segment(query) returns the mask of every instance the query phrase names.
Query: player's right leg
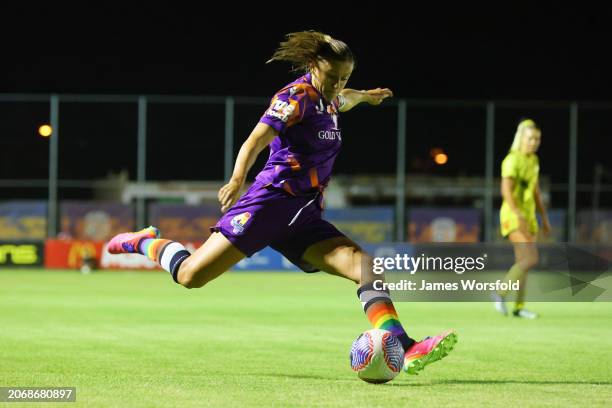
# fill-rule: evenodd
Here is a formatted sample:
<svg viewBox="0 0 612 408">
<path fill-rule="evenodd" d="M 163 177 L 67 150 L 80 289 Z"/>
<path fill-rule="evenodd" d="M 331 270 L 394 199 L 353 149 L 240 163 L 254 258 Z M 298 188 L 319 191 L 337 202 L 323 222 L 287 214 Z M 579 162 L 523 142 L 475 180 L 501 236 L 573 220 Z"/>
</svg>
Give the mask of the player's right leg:
<svg viewBox="0 0 612 408">
<path fill-rule="evenodd" d="M 513 312 L 513 316 L 529 319 L 536 319 L 539 315 L 524 308 L 528 273 L 531 269 L 537 265 L 539 261 L 539 255 L 536 243 L 536 237 L 534 234 L 521 232 L 516 234 L 512 233 L 510 238 L 514 245 L 516 260 L 516 264 L 521 273 L 516 277 L 519 282 L 519 288 L 516 293 L 515 306 Z"/>
<path fill-rule="evenodd" d="M 405 352 L 404 365 L 404 371 L 410 374 L 417 374 L 428 365 L 445 357 L 454 347 L 457 341 L 457 333 L 453 330 L 449 330 L 437 336 L 425 338 L 421 341 L 417 341 L 409 337 L 401 324 L 388 290 L 377 290 L 373 282 L 384 277 L 373 273 L 372 258 L 350 239 L 344 236 L 339 236 L 318 242 L 307 248 L 303 255 L 303 259 L 315 267 L 328 273 L 349 279 L 360 285 L 357 293 L 365 313 L 373 327 L 391 331 L 401 342 Z M 325 228 L 325 222 L 320 222 L 321 228 Z"/>
<path fill-rule="evenodd" d="M 522 312 L 524 305 L 524 300 L 526 291 L 527 277 L 529 270 L 538 263 L 538 253 L 535 236 L 529 232 L 521 229 L 518 229 L 511 232 L 508 236 L 513 245 L 515 256 L 515 263 L 509 270 L 504 278 L 504 281 L 519 281 L 519 289 L 516 294 L 517 298 L 513 315 L 520 317 L 534 318 L 538 315 L 528 311 Z M 499 305 L 501 302 L 504 306 L 504 314 L 508 314 L 505 305 L 505 299 L 508 294 L 508 290 L 504 291 L 500 291 L 495 294 L 498 298 L 495 304 L 497 310 L 501 312 Z"/>
<path fill-rule="evenodd" d="M 218 232 L 214 232 L 203 245 L 191 255 L 181 243 L 159 238 L 159 231 L 154 227 L 149 227 L 140 231 L 120 234 L 116 236 L 109 242 L 108 249 L 110 253 L 139 253 L 160 264 L 161 267 L 170 273 L 176 282 L 188 288 L 198 288 L 217 277 L 246 256 L 239 250 L 222 234 Z"/>
</svg>

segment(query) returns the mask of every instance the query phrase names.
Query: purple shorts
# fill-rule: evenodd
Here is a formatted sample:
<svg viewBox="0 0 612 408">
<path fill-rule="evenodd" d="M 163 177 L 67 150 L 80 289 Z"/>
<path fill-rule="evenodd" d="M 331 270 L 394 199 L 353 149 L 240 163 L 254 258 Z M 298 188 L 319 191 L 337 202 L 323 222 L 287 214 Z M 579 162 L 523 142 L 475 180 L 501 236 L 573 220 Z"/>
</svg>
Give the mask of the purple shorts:
<svg viewBox="0 0 612 408">
<path fill-rule="evenodd" d="M 312 245 L 323 240 L 344 235 L 331 224 L 321 218 L 321 199 L 320 194 L 305 196 L 293 196 L 282 190 L 255 181 L 248 191 L 228 210 L 211 230 L 222 233 L 235 246 L 248 257 L 267 246 L 271 247 L 282 254 L 291 262 L 306 272 L 315 272 L 319 270 L 302 259 L 304 252 Z"/>
</svg>

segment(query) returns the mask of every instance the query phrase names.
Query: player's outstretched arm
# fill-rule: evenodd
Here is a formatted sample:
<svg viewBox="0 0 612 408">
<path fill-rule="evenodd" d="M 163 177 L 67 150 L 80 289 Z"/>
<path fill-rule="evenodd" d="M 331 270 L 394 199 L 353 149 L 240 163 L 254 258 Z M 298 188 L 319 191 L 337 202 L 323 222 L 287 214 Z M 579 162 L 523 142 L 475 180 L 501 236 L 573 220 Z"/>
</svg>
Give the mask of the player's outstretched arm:
<svg viewBox="0 0 612 408">
<path fill-rule="evenodd" d="M 258 123 L 241 147 L 237 158 L 232 176 L 228 183 L 219 190 L 218 197 L 221 207 L 221 211 L 224 213 L 236 202 L 239 197 L 241 189 L 246 179 L 248 172 L 254 163 L 259 153 L 267 146 L 271 143 L 278 133 L 275 129 L 268 125 L 263 123 Z"/>
<path fill-rule="evenodd" d="M 387 88 L 375 88 L 377 89 L 365 90 L 344 89 L 340 93 L 341 97 L 344 98 L 344 102 L 339 111 L 344 112 L 349 110 L 360 103 L 368 103 L 371 105 L 379 105 L 385 99 L 393 96 L 393 92 Z"/>
</svg>

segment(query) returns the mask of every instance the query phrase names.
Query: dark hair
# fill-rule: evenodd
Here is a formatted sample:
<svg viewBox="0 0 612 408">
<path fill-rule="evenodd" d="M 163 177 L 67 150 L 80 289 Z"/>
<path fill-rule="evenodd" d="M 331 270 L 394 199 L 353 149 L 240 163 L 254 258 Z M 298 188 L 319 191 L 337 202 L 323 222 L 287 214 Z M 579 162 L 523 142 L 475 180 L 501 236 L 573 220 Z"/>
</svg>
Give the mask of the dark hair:
<svg viewBox="0 0 612 408">
<path fill-rule="evenodd" d="M 355 63 L 355 57 L 349 48 L 347 44 L 340 40 L 335 39 L 330 36 L 320 32 L 314 31 L 303 31 L 286 34 L 286 41 L 281 42 L 271 58 L 267 63 L 275 61 L 286 61 L 292 63 L 292 71 L 308 71 L 313 64 L 319 59 Z"/>
</svg>

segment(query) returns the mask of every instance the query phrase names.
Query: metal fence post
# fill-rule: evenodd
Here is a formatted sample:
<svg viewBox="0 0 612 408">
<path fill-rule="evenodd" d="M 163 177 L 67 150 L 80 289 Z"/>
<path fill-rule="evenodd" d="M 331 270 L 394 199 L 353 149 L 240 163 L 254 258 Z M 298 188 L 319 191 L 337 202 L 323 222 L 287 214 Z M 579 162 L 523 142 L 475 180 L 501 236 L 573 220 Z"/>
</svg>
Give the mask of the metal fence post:
<svg viewBox="0 0 612 408">
<path fill-rule="evenodd" d="M 495 106 L 494 102 L 488 102 L 486 105 L 486 138 L 485 171 L 484 224 L 484 238 L 485 242 L 491 242 L 493 237 L 492 231 L 493 223 L 493 217 L 494 165 L 494 140 L 495 118 Z"/>
<path fill-rule="evenodd" d="M 230 178 L 233 171 L 234 127 L 234 109 L 235 103 L 233 97 L 227 97 L 225 101 L 225 140 L 224 163 L 224 181 L 227 182 Z"/>
<path fill-rule="evenodd" d="M 398 111 L 397 142 L 397 156 L 396 179 L 396 238 L 397 242 L 404 242 L 406 239 L 405 233 L 406 225 L 406 157 L 406 100 L 399 100 Z"/>
<path fill-rule="evenodd" d="M 58 188 L 58 153 L 59 131 L 59 95 L 53 94 L 50 98 L 50 118 L 52 133 L 50 138 L 49 153 L 48 195 L 48 213 L 47 238 L 54 238 L 57 236 L 58 200 L 57 196 Z"/>
<path fill-rule="evenodd" d="M 568 205 L 568 242 L 575 242 L 576 224 L 576 191 L 577 169 L 577 147 L 578 125 L 578 104 L 574 101 L 570 106 L 569 155 Z"/>
<path fill-rule="evenodd" d="M 146 96 L 139 96 L 138 101 L 138 119 L 137 142 L 137 182 L 140 184 L 146 182 L 146 158 L 147 120 L 147 100 Z M 138 196 L 136 203 L 136 210 L 137 230 L 146 227 L 146 203 L 144 198 Z"/>
</svg>

